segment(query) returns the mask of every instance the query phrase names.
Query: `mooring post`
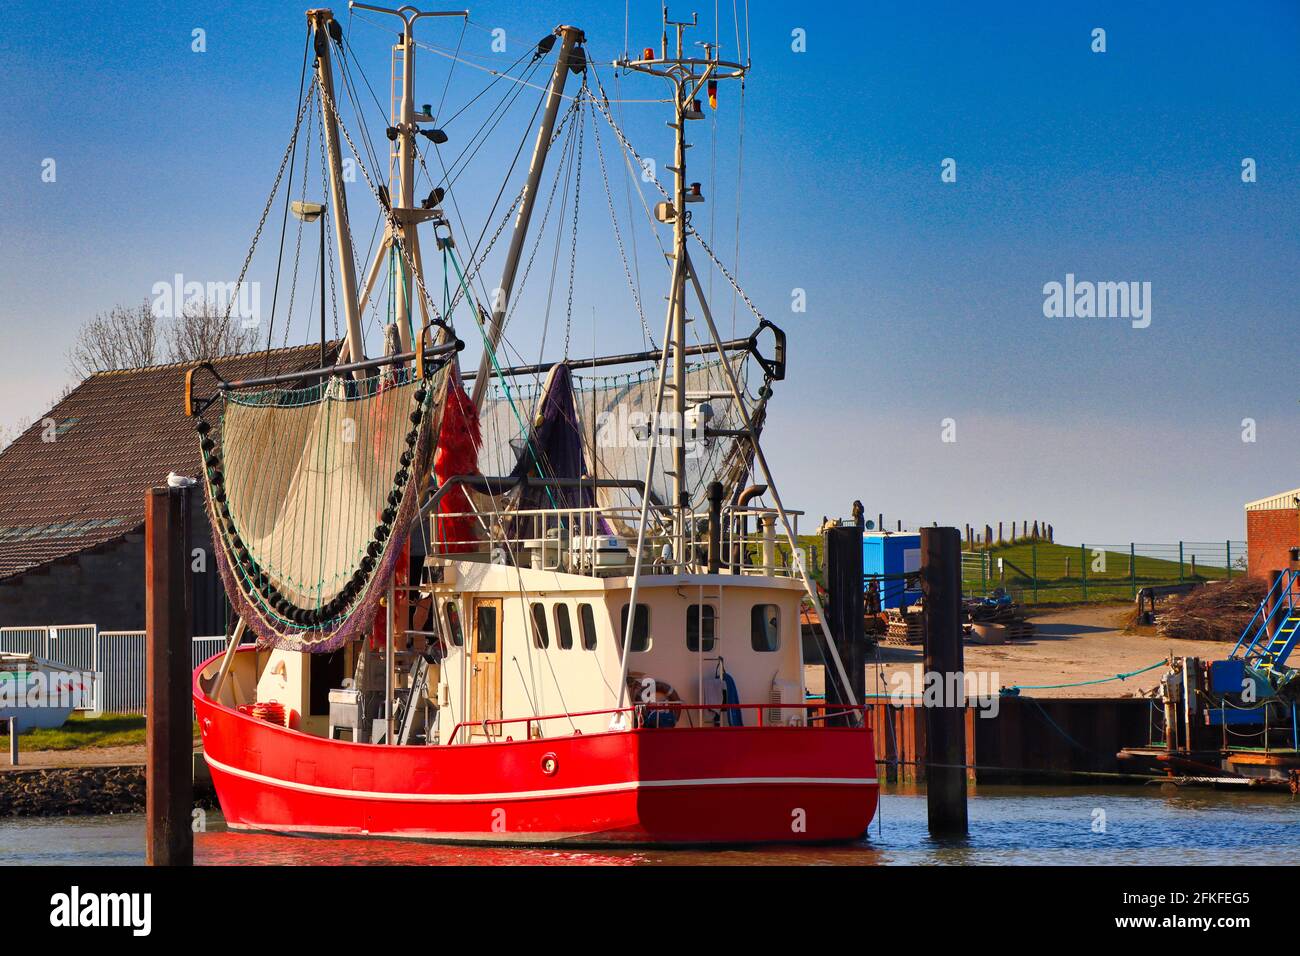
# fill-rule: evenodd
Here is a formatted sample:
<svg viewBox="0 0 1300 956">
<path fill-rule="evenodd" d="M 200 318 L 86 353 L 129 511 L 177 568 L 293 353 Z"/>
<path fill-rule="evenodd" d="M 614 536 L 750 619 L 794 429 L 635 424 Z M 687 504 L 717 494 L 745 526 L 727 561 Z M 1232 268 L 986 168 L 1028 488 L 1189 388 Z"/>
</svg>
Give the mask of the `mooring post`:
<svg viewBox="0 0 1300 956">
<path fill-rule="evenodd" d="M 940 681 L 943 691 L 937 701 L 928 701 L 925 708 L 927 797 L 930 834 L 937 836 L 963 836 L 968 830 L 965 728 L 964 670 L 961 621 L 960 534 L 957 528 L 924 528 L 920 531 L 923 608 L 922 616 L 926 681 Z M 960 687 L 964 693 L 954 694 Z"/>
<path fill-rule="evenodd" d="M 146 658 L 147 791 L 146 864 L 154 866 L 193 865 L 192 809 L 193 805 L 191 703 L 189 689 L 191 646 L 188 559 L 186 535 L 189 490 L 177 487 L 155 487 L 145 495 Z"/>
<path fill-rule="evenodd" d="M 10 762 L 11 766 L 19 766 L 18 722 L 17 717 L 12 716 L 8 718 L 9 750 Z"/>
<path fill-rule="evenodd" d="M 827 603 L 825 607 L 828 626 L 845 669 L 853 695 L 859 703 L 864 703 L 866 688 L 865 673 L 863 563 L 863 531 L 856 526 L 826 529 L 825 536 Z M 827 704 L 844 705 L 849 702 L 829 672 L 825 683 Z"/>
</svg>

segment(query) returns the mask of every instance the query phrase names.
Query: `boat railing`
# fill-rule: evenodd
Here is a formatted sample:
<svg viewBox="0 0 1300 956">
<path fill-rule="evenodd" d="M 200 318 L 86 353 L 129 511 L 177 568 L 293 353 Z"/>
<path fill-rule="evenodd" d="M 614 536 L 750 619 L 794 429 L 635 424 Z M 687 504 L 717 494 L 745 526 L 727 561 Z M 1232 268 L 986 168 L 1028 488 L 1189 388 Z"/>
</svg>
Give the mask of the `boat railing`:
<svg viewBox="0 0 1300 956">
<path fill-rule="evenodd" d="M 549 721 L 569 721 L 578 718 L 609 716 L 611 720 L 625 714 L 635 719 L 632 727 L 646 729 L 751 729 L 775 727 L 793 729 L 828 725 L 834 721 L 844 721 L 846 729 L 872 729 L 872 705 L 855 705 L 810 702 L 800 703 L 766 703 L 689 704 L 672 701 L 658 701 L 651 703 L 638 703 L 623 707 L 576 712 L 459 722 L 452 729 L 447 743 L 458 744 L 463 731 L 469 731 L 472 741 L 475 731 L 490 739 L 500 738 L 502 728 L 508 725 L 524 724 L 525 739 L 544 739 L 539 726 Z M 756 715 L 755 723 L 728 724 L 728 712 L 752 713 Z M 799 711 L 792 720 L 773 719 L 772 711 Z M 715 714 L 718 723 L 691 720 L 691 714 Z M 853 716 L 860 717 L 860 723 L 854 725 L 847 719 Z M 676 720 L 680 714 L 688 717 L 684 724 Z M 573 735 L 581 735 L 582 730 L 574 730 Z M 670 714 L 672 724 L 664 722 Z M 539 728 L 534 736 L 534 724 Z"/>
<path fill-rule="evenodd" d="M 430 518 L 431 557 L 481 559 L 496 563 L 581 574 L 629 574 L 635 565 L 636 530 L 640 522 L 640 507 L 588 507 L 514 510 L 497 513 L 475 512 L 433 513 Z M 797 578 L 803 556 L 778 547 L 778 514 L 775 509 L 753 507 L 725 510 L 721 524 L 719 566 L 726 573 Z M 708 513 L 694 513 L 685 530 L 685 559 L 677 560 L 673 550 L 673 534 L 664 507 L 651 510 L 654 519 L 644 536 L 642 574 L 700 573 L 709 567 Z M 468 539 L 450 537 L 445 529 L 461 524 L 467 518 L 482 536 Z M 788 512 L 796 539 L 799 512 Z"/>
</svg>

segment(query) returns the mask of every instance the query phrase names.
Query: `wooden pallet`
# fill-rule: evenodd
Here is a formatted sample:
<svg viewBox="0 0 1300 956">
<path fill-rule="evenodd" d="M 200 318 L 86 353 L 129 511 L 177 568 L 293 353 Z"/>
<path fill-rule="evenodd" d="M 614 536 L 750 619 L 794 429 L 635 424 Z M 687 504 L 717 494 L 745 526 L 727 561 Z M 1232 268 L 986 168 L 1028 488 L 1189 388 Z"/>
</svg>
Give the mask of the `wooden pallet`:
<svg viewBox="0 0 1300 956">
<path fill-rule="evenodd" d="M 1021 619 L 1006 624 L 1008 640 L 1026 640 L 1032 638 L 1035 632 L 1034 624 L 1028 621 Z"/>
<path fill-rule="evenodd" d="M 888 645 L 901 646 L 909 646 L 923 644 L 922 625 L 920 615 L 905 618 L 890 616 L 887 626 L 884 643 Z"/>
</svg>

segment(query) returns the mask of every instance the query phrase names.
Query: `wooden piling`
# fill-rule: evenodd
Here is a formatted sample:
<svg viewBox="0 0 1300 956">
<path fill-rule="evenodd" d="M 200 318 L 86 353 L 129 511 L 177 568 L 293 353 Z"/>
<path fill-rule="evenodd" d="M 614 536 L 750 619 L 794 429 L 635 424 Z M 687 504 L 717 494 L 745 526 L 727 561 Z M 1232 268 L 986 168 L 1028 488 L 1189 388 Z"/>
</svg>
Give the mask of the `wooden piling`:
<svg viewBox="0 0 1300 956">
<path fill-rule="evenodd" d="M 146 864 L 153 866 L 193 865 L 192 809 L 193 805 L 191 703 L 189 689 L 191 646 L 186 512 L 188 508 L 188 489 L 155 487 L 145 495 L 147 797 L 146 802 Z"/>
<path fill-rule="evenodd" d="M 851 690 L 860 705 L 865 699 L 865 656 L 863 566 L 863 548 L 861 531 L 855 527 L 828 528 L 823 536 L 826 553 L 827 623 L 848 677 Z M 827 704 L 848 704 L 841 697 L 838 681 L 828 673 L 825 686 Z"/>
<path fill-rule="evenodd" d="M 933 528 L 921 530 L 921 577 L 923 600 L 924 669 L 928 680 L 942 680 L 944 689 L 951 689 L 964 675 L 961 618 L 960 536 L 957 528 Z M 954 700 L 945 691 L 940 706 L 926 706 L 925 713 L 926 778 L 929 830 L 934 836 L 963 836 L 968 830 L 966 780 L 965 702 Z"/>
</svg>

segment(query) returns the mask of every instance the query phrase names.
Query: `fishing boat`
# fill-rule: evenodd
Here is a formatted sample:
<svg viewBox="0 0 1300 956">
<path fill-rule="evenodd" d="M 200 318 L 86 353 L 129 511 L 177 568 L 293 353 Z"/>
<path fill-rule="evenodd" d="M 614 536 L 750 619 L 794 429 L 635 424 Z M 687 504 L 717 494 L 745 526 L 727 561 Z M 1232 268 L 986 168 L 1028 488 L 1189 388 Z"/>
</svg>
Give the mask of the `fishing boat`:
<svg viewBox="0 0 1300 956">
<path fill-rule="evenodd" d="M 672 182 L 661 185 L 619 124 L 582 30 L 562 24 L 529 51 L 516 72 L 493 71 L 489 89 L 506 77 L 507 95 L 542 91 L 523 138 L 534 145 L 522 187 L 504 188 L 496 233 L 461 259 L 471 228 L 457 218 L 455 177 L 440 172 L 423 200 L 416 193 L 425 153 L 450 139 L 430 106 L 415 106 L 416 26 L 469 15 L 351 4 L 352 13 L 394 25 L 387 184 L 357 122 L 350 129 L 337 98 L 364 90 L 344 27 L 328 10 L 308 10 L 306 85 L 281 174 L 316 126 L 346 334 L 330 361 L 309 372 L 224 382 L 209 364 L 188 371 L 184 397 L 204 457 L 203 491 L 233 616 L 228 649 L 195 669 L 192 692 L 206 759 L 227 825 L 236 830 L 502 843 L 687 845 L 857 840 L 875 815 L 878 789 L 869 714 L 854 696 L 830 633 L 821 625 L 827 697 L 807 698 L 799 617 L 805 600 L 826 620 L 797 542 L 799 512 L 785 508 L 759 438 L 775 385 L 785 378 L 785 334 L 759 312 L 691 223 L 691 207 L 705 198 L 687 175 L 688 129 L 717 104 L 718 82 L 744 78 L 749 64 L 722 58 L 712 42 L 695 56 L 683 35 L 696 24 L 664 18 L 660 45 L 609 64 L 620 74 L 665 81 L 673 142 Z M 624 314 L 641 316 L 646 348 L 612 355 L 570 356 L 573 260 L 563 355 L 522 364 L 506 333 L 548 220 L 556 194 L 571 187 L 575 239 L 584 135 L 594 140 L 632 304 Z M 622 166 L 661 193 L 646 221 L 664 245 L 669 284 L 661 345 L 650 335 L 608 184 L 608 165 Z M 344 159 L 354 164 L 381 212 L 384 237 L 359 283 L 344 187 Z M 756 317 L 752 334 L 722 338 L 696 266 L 696 255 Z M 362 323 L 384 270 L 390 292 L 382 355 L 366 357 Z M 480 277 L 498 236 L 510 236 L 495 287 Z M 483 348 L 477 367 L 461 369 L 462 333 Z M 440 269 L 426 271 L 421 232 L 432 232 Z M 606 165 L 600 129 L 620 154 Z M 301 198 L 293 209 L 324 211 Z"/>
</svg>

